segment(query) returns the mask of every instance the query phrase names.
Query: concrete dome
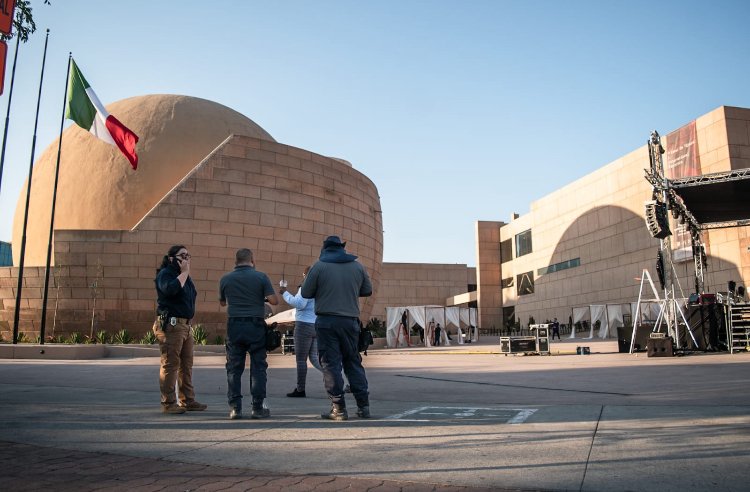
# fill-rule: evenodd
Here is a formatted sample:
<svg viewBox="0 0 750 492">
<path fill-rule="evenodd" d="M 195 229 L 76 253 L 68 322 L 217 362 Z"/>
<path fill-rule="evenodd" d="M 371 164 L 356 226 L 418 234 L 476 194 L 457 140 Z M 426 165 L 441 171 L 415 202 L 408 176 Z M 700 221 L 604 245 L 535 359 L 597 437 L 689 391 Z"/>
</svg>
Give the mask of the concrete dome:
<svg viewBox="0 0 750 492">
<path fill-rule="evenodd" d="M 101 141 L 75 124 L 63 132 L 56 211 L 55 229 L 128 230 L 135 226 L 151 208 L 227 137 L 233 133 L 276 142 L 268 133 L 250 119 L 223 105 L 199 98 L 175 95 L 147 95 L 122 100 L 107 106 L 108 110 L 140 137 L 137 146 L 139 161 L 137 172 L 132 170 L 129 163 L 117 148 Z M 57 138 L 36 161 L 34 169 L 27 231 L 26 266 L 45 265 L 54 175 L 58 144 Z M 14 265 L 19 263 L 26 193 L 24 184 L 16 209 L 13 230 L 13 249 Z"/>
</svg>

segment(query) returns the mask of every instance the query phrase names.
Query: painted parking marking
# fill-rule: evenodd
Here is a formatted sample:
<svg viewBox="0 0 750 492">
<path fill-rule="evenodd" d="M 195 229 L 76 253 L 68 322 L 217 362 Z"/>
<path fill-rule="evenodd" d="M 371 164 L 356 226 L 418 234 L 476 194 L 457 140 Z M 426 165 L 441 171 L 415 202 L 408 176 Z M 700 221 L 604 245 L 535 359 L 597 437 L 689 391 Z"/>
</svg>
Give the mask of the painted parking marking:
<svg viewBox="0 0 750 492">
<path fill-rule="evenodd" d="M 469 420 L 499 420 L 509 424 L 521 424 L 528 420 L 538 409 L 534 408 L 498 408 L 476 407 L 461 407 L 423 406 L 411 409 L 401 413 L 385 417 L 386 420 L 395 420 L 421 422 L 458 419 Z"/>
</svg>

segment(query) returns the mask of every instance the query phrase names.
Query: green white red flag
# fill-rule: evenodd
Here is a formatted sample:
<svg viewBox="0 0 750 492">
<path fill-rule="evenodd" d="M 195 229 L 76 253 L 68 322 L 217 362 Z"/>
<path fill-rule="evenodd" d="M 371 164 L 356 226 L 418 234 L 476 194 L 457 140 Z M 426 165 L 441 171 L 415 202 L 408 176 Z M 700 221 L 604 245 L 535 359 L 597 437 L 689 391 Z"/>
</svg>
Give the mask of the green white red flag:
<svg viewBox="0 0 750 492">
<path fill-rule="evenodd" d="M 139 140 L 138 136 L 126 127 L 116 118 L 108 113 L 76 65 L 75 61 L 71 59 L 68 83 L 68 88 L 66 111 L 66 118 L 73 120 L 76 124 L 92 133 L 96 137 L 107 143 L 117 146 L 129 161 L 133 169 L 137 169 L 138 159 L 136 152 L 136 144 Z"/>
</svg>

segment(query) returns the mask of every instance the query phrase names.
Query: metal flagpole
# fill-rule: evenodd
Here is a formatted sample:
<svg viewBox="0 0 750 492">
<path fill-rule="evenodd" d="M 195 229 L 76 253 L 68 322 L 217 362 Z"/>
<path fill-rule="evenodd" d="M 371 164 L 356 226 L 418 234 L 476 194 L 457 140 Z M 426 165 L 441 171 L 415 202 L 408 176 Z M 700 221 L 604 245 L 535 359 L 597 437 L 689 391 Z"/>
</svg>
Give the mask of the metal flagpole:
<svg viewBox="0 0 750 492">
<path fill-rule="evenodd" d="M 20 33 L 16 33 L 16 37 L 17 41 L 12 70 L 11 80 L 8 99 L 8 105 L 6 115 L 4 133 L 3 138 L 2 149 L 0 152 L 0 191 L 2 184 L 2 179 L 4 164 L 7 141 L 7 138 L 9 126 L 9 117 L 11 106 L 17 60 L 17 57 L 20 45 Z"/>
<path fill-rule="evenodd" d="M 18 280 L 16 296 L 13 331 L 13 344 L 17 344 L 18 338 L 18 329 L 20 310 L 20 305 L 23 282 L 23 275 L 25 255 L 26 236 L 32 179 L 38 121 L 45 65 L 49 34 L 48 28 L 45 39 L 44 52 L 40 80 L 35 122 L 32 143 L 29 169 L 27 186 L 27 190 L 21 246 Z"/>
<path fill-rule="evenodd" d="M 43 294 L 42 313 L 40 332 L 40 343 L 44 345 L 49 282 L 51 259 L 56 203 L 56 196 L 57 192 L 63 133 L 63 127 L 65 119 L 68 99 L 68 88 L 70 77 L 70 70 L 72 57 L 72 53 L 69 53 L 68 68 L 66 72 L 66 78 L 63 107 L 61 119 L 55 175 L 53 190 L 51 216 L 45 268 L 45 278 Z"/>
</svg>

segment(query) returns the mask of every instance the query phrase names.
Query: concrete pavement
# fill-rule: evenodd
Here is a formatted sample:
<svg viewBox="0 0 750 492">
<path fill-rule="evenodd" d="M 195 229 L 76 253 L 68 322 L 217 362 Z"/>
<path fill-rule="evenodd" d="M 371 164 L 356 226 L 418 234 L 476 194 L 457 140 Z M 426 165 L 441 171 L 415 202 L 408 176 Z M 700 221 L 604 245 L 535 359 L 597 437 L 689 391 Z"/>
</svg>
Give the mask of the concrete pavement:
<svg viewBox="0 0 750 492">
<path fill-rule="evenodd" d="M 748 490 L 750 478 L 750 354 L 699 354 L 665 359 L 614 353 L 612 341 L 568 340 L 553 343 L 553 352 L 572 353 L 577 345 L 591 345 L 594 355 L 508 356 L 497 354 L 497 345 L 469 345 L 426 349 L 374 350 L 365 360 L 371 392 L 373 419 L 326 422 L 317 415 L 328 407 L 320 373 L 310 367 L 306 399 L 285 398 L 295 382 L 294 356 L 269 355 L 269 403 L 272 419 L 228 421 L 224 357 L 211 354 L 196 358 L 194 377 L 198 399 L 210 406 L 207 411 L 174 416 L 159 414 L 158 358 L 148 357 L 83 360 L 0 360 L 0 487 L 4 490 L 36 490 L 42 486 L 56 490 L 89 490 L 117 488 L 132 490 L 343 490 L 448 490 L 467 489 L 512 490 L 661 491 Z M 244 377 L 246 395 L 250 376 Z"/>
</svg>

